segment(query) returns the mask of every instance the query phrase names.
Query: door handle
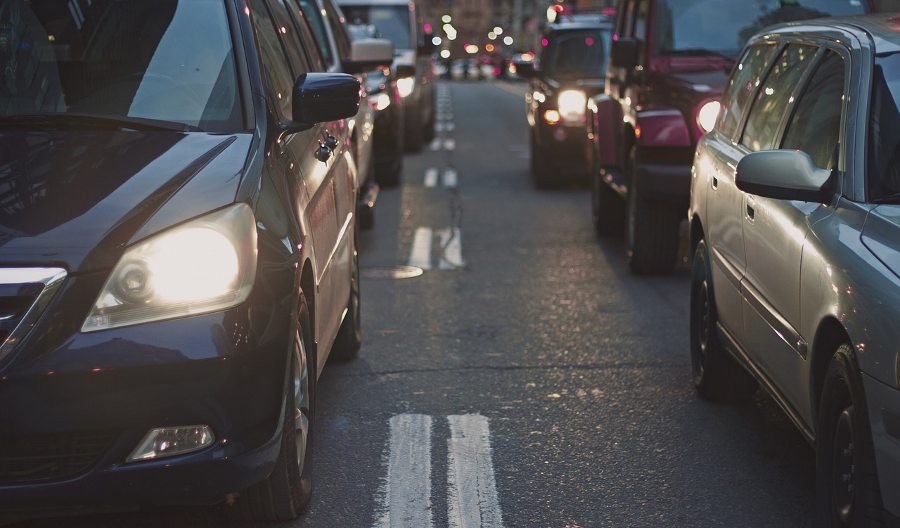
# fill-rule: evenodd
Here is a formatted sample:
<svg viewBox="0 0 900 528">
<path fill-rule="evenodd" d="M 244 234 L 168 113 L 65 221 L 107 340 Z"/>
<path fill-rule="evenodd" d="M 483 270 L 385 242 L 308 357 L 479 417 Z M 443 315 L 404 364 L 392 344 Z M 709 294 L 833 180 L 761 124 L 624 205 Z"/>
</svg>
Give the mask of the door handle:
<svg viewBox="0 0 900 528">
<path fill-rule="evenodd" d="M 333 151 L 337 148 L 339 144 L 337 139 L 332 135 L 327 135 L 325 139 L 324 144 L 327 148 Z"/>
<path fill-rule="evenodd" d="M 747 203 L 746 208 L 747 216 L 751 221 L 754 220 L 755 214 L 755 210 L 754 208 L 751 204 Z"/>
<path fill-rule="evenodd" d="M 717 190 L 718 186 L 718 178 L 714 176 L 712 179 L 712 188 L 713 190 Z"/>
<path fill-rule="evenodd" d="M 314 156 L 318 161 L 325 163 L 329 160 L 332 154 L 332 150 L 328 148 L 325 144 L 320 143 L 316 149 Z"/>
</svg>

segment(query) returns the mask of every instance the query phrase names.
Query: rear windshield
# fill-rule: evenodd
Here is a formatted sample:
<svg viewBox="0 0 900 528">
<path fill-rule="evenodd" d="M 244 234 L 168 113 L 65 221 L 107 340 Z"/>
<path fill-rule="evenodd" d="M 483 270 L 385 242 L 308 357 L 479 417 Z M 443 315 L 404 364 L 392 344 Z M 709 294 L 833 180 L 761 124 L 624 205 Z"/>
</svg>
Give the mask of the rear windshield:
<svg viewBox="0 0 900 528">
<path fill-rule="evenodd" d="M 749 38 L 767 26 L 785 22 L 828 16 L 854 15 L 864 13 L 865 9 L 861 0 L 659 0 L 657 4 L 657 17 L 655 29 L 655 49 L 658 55 L 701 55 L 707 53 L 721 55 L 735 59 Z"/>
<path fill-rule="evenodd" d="M 346 5 L 342 4 L 341 8 L 349 24 L 358 25 L 372 25 L 375 29 L 375 34 L 380 38 L 388 39 L 393 43 L 395 50 L 409 50 L 415 48 L 410 30 L 410 14 L 408 5 L 391 5 L 387 6 L 371 5 Z"/>
<path fill-rule="evenodd" d="M 0 9 L 0 117 L 31 115 L 85 114 L 121 118 L 140 118 L 171 122 L 213 131 L 237 131 L 243 126 L 236 70 L 227 15 L 223 0 L 1 0 Z"/>
<path fill-rule="evenodd" d="M 900 53 L 876 58 L 873 74 L 873 96 L 871 104 L 870 130 L 868 144 L 870 148 L 869 168 L 867 172 L 869 176 L 869 198 L 877 199 L 897 195 L 900 191 L 900 110 Z M 891 200 L 900 201 L 899 197 Z"/>
<path fill-rule="evenodd" d="M 544 76 L 555 79 L 580 79 L 603 78 L 606 70 L 607 56 L 611 37 L 610 32 L 598 30 L 588 30 L 586 31 L 572 31 L 559 34 L 550 40 L 541 57 L 541 71 Z"/>
</svg>

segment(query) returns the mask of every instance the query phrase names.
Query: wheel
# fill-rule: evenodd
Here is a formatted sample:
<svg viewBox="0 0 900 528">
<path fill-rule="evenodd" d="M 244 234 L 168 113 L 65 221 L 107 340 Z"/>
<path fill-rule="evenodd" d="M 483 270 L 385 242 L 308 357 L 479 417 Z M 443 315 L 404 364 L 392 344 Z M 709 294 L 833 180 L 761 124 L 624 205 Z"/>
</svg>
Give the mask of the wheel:
<svg viewBox="0 0 900 528">
<path fill-rule="evenodd" d="M 538 145 L 532 133 L 530 142 L 531 164 L 531 173 L 535 186 L 539 188 L 547 188 L 551 186 L 551 171 L 545 150 Z"/>
<path fill-rule="evenodd" d="M 436 136 L 435 124 L 436 122 L 436 109 L 437 105 L 434 98 L 434 92 L 432 89 L 432 102 L 430 111 L 429 118 L 424 128 L 423 133 L 425 141 L 429 141 L 433 140 Z"/>
<path fill-rule="evenodd" d="M 370 230 L 374 227 L 375 219 L 374 208 L 363 205 L 357 205 L 357 223 L 360 230 Z"/>
<path fill-rule="evenodd" d="M 350 296 L 348 300 L 347 311 L 332 348 L 331 357 L 338 361 L 350 361 L 358 356 L 362 341 L 360 290 L 360 280 L 356 238 L 354 234 Z"/>
<path fill-rule="evenodd" d="M 817 508 L 818 526 L 824 527 L 871 528 L 884 526 L 883 505 L 880 492 L 870 428 L 861 376 L 855 362 L 850 344 L 841 344 L 831 359 L 823 385 L 818 414 L 816 449 Z"/>
<path fill-rule="evenodd" d="M 625 207 L 622 198 L 602 180 L 601 174 L 595 170 L 591 175 L 592 199 L 592 220 L 595 231 L 598 236 L 617 236 L 622 234 L 624 230 Z"/>
<path fill-rule="evenodd" d="M 701 397 L 711 401 L 740 401 L 749 398 L 756 390 L 757 384 L 747 371 L 735 361 L 723 347 L 718 337 L 717 328 L 717 315 L 708 252 L 705 241 L 701 239 L 694 254 L 691 283 L 690 304 L 690 337 L 692 376 L 693 384 Z"/>
<path fill-rule="evenodd" d="M 376 165 L 375 170 L 375 181 L 381 186 L 387 188 L 397 187 L 401 183 L 403 167 L 403 145 L 402 141 L 398 139 L 397 144 L 397 150 L 393 158 L 390 162 Z"/>
<path fill-rule="evenodd" d="M 680 220 L 680 211 L 675 205 L 661 200 L 652 200 L 642 195 L 635 169 L 636 165 L 633 153 L 629 165 L 629 183 L 627 209 L 627 247 L 628 263 L 632 272 L 638 274 L 670 274 L 674 268 L 677 255 Z"/>
<path fill-rule="evenodd" d="M 311 339 L 309 313 L 305 300 L 301 297 L 300 320 L 294 338 L 290 369 L 290 381 L 287 385 L 284 407 L 284 420 L 279 457 L 271 474 L 264 480 L 242 493 L 238 501 L 241 517 L 254 521 L 289 521 L 297 518 L 307 506 L 312 492 L 311 476 L 315 409 L 315 365 Z"/>
<path fill-rule="evenodd" d="M 406 151 L 415 153 L 419 152 L 423 149 L 425 140 L 424 135 L 424 126 L 421 119 L 420 110 L 419 106 L 411 106 L 406 109 L 408 118 L 405 129 L 405 138 L 404 142 Z"/>
</svg>

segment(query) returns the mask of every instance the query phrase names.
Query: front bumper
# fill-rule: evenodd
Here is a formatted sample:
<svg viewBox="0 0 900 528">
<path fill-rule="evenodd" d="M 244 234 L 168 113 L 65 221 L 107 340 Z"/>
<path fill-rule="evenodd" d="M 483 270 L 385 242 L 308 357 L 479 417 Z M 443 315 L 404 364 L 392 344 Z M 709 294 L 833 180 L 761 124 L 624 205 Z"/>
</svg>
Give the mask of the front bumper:
<svg viewBox="0 0 900 528">
<path fill-rule="evenodd" d="M 278 455 L 286 367 L 291 333 L 291 308 L 277 310 L 258 287 L 245 304 L 227 311 L 85 334 L 78 332 L 82 319 L 68 316 L 87 312 L 75 307 L 93 299 L 106 274 L 70 277 L 29 338 L 0 372 L 0 445 L 41 445 L 25 457 L 0 449 L 0 518 L 30 512 L 82 509 L 113 509 L 162 504 L 212 504 L 265 478 L 271 472 Z M 213 445 L 193 453 L 143 462 L 125 463 L 126 458 L 151 428 L 208 424 L 216 435 Z M 269 282 L 262 273 L 256 283 Z"/>
<path fill-rule="evenodd" d="M 900 528 L 900 391 L 870 376 L 863 374 L 863 384 L 866 398 L 875 454 L 878 475 L 883 505 L 887 513 L 888 526 Z"/>
<path fill-rule="evenodd" d="M 572 125 L 560 124 L 551 126 L 541 121 L 540 116 L 536 116 L 535 132 L 535 146 L 542 149 L 544 156 L 551 161 L 553 167 L 566 174 L 580 174 L 587 175 L 590 170 L 589 161 L 587 155 L 589 145 L 586 130 L 583 124 Z"/>
</svg>

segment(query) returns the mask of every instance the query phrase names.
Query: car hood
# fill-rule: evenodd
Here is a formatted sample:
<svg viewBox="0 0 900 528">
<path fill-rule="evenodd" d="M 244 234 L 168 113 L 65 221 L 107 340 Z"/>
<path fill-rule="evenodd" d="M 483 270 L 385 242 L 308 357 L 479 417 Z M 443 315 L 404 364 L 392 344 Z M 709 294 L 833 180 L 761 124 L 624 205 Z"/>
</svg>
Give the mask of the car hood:
<svg viewBox="0 0 900 528">
<path fill-rule="evenodd" d="M 862 234 L 862 242 L 884 265 L 891 269 L 894 274 L 900 277 L 900 233 L 900 205 L 879 205 L 869 212 Z"/>
<path fill-rule="evenodd" d="M 669 73 L 674 83 L 689 91 L 700 94 L 717 95 L 721 93 L 729 76 L 729 72 L 724 69 L 717 69 L 715 70 L 680 72 L 675 72 Z"/>
<path fill-rule="evenodd" d="M 234 201 L 250 140 L 246 137 L 160 131 L 104 131 L 73 129 L 61 130 L 0 132 L 0 266 L 31 265 L 62 265 L 71 272 L 84 272 L 112 267 L 128 243 L 149 221 L 160 229 Z M 239 157 L 241 162 L 237 169 L 224 167 L 216 160 Z"/>
</svg>

